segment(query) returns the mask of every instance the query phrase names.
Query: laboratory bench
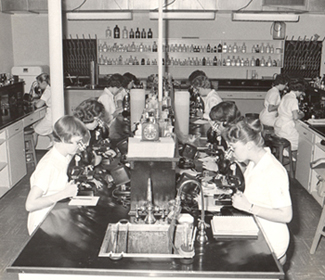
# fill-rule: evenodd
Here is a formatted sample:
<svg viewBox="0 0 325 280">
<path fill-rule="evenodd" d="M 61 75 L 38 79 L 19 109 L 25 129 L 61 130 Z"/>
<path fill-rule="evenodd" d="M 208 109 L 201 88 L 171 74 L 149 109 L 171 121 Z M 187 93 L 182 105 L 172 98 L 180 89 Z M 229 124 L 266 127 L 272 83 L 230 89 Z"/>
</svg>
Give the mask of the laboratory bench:
<svg viewBox="0 0 325 280">
<path fill-rule="evenodd" d="M 284 273 L 282 268 L 271 249 L 261 229 L 259 231 L 257 236 L 247 238 L 237 237 L 238 238 L 225 237 L 217 239 L 213 237 L 211 227 L 206 228 L 208 241 L 202 244 L 197 241 L 194 241 L 195 257 L 173 257 L 169 254 L 158 258 L 145 256 L 135 257 L 124 257 L 116 259 L 105 256 L 99 256 L 107 230 L 109 225 L 117 223 L 123 219 L 131 221 L 130 215 L 132 206 L 132 200 L 129 204 L 114 193 L 114 188 L 104 188 L 95 195 L 100 197 L 96 206 L 71 206 L 68 199 L 57 203 L 27 243 L 13 262 L 6 270 L 11 273 L 18 273 L 20 280 L 37 279 L 89 279 L 146 279 L 150 278 L 165 279 L 172 277 L 178 279 L 200 278 L 227 279 L 284 279 Z M 243 215 L 243 213 L 227 205 L 216 215 Z M 182 212 L 189 212 L 194 218 L 194 225 L 196 227 L 200 212 L 197 208 L 183 208 Z M 206 212 L 205 221 L 209 225 L 213 212 Z M 141 174 L 134 163 L 134 172 Z M 131 174 L 131 189 L 135 187 Z M 170 168 L 162 162 L 162 169 Z M 136 222 L 132 223 L 140 225 L 144 222 Z M 147 245 L 147 237 L 142 241 Z M 143 164 L 137 164 L 140 169 Z M 168 166 L 175 166 L 171 162 Z M 118 163 L 114 161 L 112 167 Z M 153 165 L 158 163 L 153 161 Z"/>
</svg>

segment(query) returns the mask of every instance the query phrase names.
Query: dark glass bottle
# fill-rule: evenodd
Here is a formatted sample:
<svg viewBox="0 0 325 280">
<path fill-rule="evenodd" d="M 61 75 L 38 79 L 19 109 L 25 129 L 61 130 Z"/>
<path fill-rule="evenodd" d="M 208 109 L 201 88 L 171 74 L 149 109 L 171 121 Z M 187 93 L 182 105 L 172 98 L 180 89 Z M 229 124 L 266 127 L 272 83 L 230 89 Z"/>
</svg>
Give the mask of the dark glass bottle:
<svg viewBox="0 0 325 280">
<path fill-rule="evenodd" d="M 148 34 L 148 38 L 153 38 L 153 34 L 151 28 L 149 28 L 148 32 L 147 36 Z"/>
<path fill-rule="evenodd" d="M 260 61 L 258 57 L 255 62 L 255 66 L 260 66 Z"/>
<path fill-rule="evenodd" d="M 141 38 L 146 38 L 146 32 L 144 28 L 143 29 L 141 33 Z"/>
<path fill-rule="evenodd" d="M 202 60 L 202 65 L 205 66 L 206 64 L 206 58 L 204 56 Z"/>
<path fill-rule="evenodd" d="M 207 47 L 207 52 L 210 53 L 211 49 L 210 44 L 208 44 Z"/>
<path fill-rule="evenodd" d="M 218 51 L 218 53 L 222 53 L 222 46 L 220 42 L 217 49 Z"/>
<path fill-rule="evenodd" d="M 140 38 L 140 32 L 138 27 L 135 33 L 135 38 Z"/>
<path fill-rule="evenodd" d="M 134 36 L 134 32 L 132 28 L 131 29 L 129 33 L 129 38 L 134 38 L 135 34 Z"/>
<path fill-rule="evenodd" d="M 217 66 L 217 58 L 218 57 L 214 56 L 213 61 L 213 66 Z"/>
<path fill-rule="evenodd" d="M 114 38 L 116 39 L 120 38 L 120 29 L 117 24 L 114 29 Z"/>
</svg>

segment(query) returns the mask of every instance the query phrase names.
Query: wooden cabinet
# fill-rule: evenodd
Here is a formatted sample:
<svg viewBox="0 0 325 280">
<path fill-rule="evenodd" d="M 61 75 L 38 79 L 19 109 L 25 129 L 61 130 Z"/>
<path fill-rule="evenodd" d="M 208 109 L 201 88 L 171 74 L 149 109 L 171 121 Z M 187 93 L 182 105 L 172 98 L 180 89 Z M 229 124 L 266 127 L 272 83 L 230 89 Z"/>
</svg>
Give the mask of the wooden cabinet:
<svg viewBox="0 0 325 280">
<path fill-rule="evenodd" d="M 9 186 L 9 179 L 8 162 L 7 143 L 6 129 L 4 129 L 0 131 L 0 195 L 5 191 L 6 191 Z"/>
<path fill-rule="evenodd" d="M 163 45 L 163 62 L 165 71 L 172 74 L 173 78 L 178 79 L 183 79 L 188 77 L 192 72 L 198 68 L 202 69 L 206 73 L 209 78 L 222 78 L 251 79 L 253 74 L 255 79 L 265 76 L 271 77 L 276 73 L 280 73 L 283 62 L 283 52 L 284 46 L 283 41 L 279 40 L 262 41 L 256 40 L 237 41 L 231 40 L 224 41 L 220 40 L 193 38 L 179 38 L 175 39 L 169 38 L 168 43 Z M 157 38 L 150 39 L 146 38 L 138 39 L 98 39 L 97 45 L 98 49 L 97 55 L 100 75 L 106 74 L 131 72 L 140 78 L 145 78 L 152 74 L 158 73 L 158 53 L 153 49 L 156 49 L 158 40 Z M 220 53 L 220 47 L 224 48 Z"/>
</svg>

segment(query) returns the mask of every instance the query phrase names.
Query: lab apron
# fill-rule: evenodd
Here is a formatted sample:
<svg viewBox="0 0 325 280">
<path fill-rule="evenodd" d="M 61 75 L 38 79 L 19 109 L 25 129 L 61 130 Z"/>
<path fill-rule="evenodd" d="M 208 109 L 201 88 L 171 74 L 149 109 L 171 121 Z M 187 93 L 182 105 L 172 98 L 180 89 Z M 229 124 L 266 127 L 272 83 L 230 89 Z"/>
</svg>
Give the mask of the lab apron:
<svg viewBox="0 0 325 280">
<path fill-rule="evenodd" d="M 267 108 L 264 108 L 261 112 L 259 116 L 260 119 L 263 124 L 264 125 L 271 126 L 273 127 L 278 113 L 275 111 L 269 112 Z"/>
<path fill-rule="evenodd" d="M 277 136 L 287 139 L 291 144 L 291 150 L 297 150 L 298 148 L 299 133 L 298 132 L 295 125 L 295 121 L 289 118 L 282 117 L 278 117 L 275 122 L 274 129 Z"/>
</svg>

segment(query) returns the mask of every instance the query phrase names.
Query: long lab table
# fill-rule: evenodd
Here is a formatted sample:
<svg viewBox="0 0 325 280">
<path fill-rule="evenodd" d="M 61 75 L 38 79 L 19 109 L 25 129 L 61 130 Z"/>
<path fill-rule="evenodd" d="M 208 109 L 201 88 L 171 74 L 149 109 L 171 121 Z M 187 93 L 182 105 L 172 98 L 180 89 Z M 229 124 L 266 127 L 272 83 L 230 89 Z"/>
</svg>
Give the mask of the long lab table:
<svg viewBox="0 0 325 280">
<path fill-rule="evenodd" d="M 128 218 L 129 207 L 112 198 L 110 190 L 106 190 L 101 194 L 97 205 L 93 207 L 77 206 L 69 206 L 68 201 L 58 202 L 44 221 L 25 246 L 7 271 L 13 273 L 19 273 L 19 280 L 36 279 L 79 279 L 144 279 L 148 278 L 165 279 L 172 277 L 177 279 L 200 278 L 231 279 L 284 279 L 284 272 L 269 247 L 261 230 L 257 239 L 229 239 L 217 240 L 213 238 L 211 228 L 206 229 L 209 241 L 202 246 L 195 241 L 195 256 L 192 262 L 188 264 L 181 259 L 172 258 L 160 259 L 147 259 L 124 258 L 114 261 L 107 257 L 98 257 L 99 252 L 106 230 L 108 223 L 115 223 L 122 219 Z M 207 215 L 207 223 L 212 216 Z"/>
</svg>

